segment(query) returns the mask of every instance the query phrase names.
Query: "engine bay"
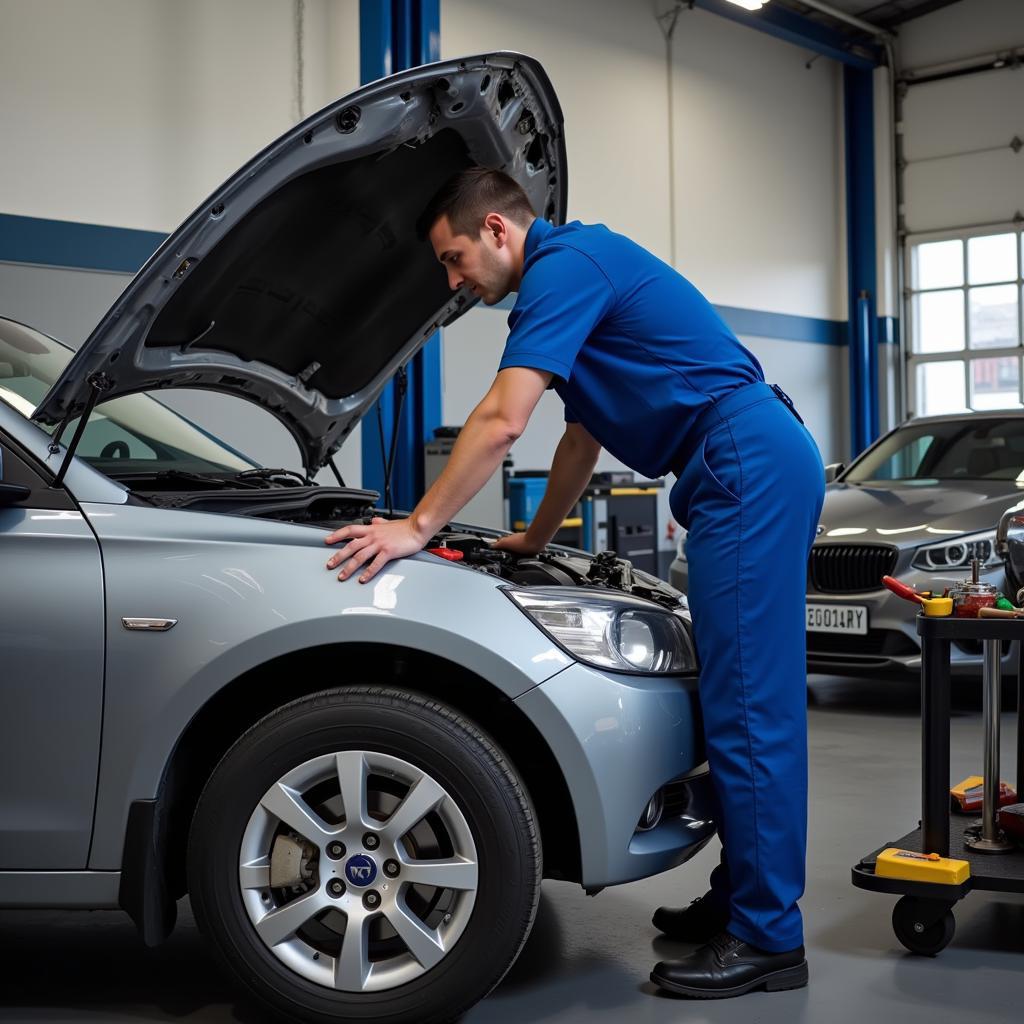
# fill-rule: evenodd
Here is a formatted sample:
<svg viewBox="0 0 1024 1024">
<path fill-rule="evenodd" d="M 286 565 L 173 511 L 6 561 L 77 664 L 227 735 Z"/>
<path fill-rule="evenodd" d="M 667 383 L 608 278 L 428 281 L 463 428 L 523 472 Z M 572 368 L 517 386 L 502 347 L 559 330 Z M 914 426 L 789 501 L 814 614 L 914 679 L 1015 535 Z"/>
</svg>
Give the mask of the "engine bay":
<svg viewBox="0 0 1024 1024">
<path fill-rule="evenodd" d="M 502 535 L 496 531 L 465 532 L 465 528 L 451 527 L 436 536 L 427 547 L 428 551 L 453 551 L 461 554 L 461 563 L 520 586 L 577 586 L 620 591 L 656 602 L 669 609 L 686 608 L 685 598 L 662 581 L 648 574 L 637 571 L 628 560 L 619 558 L 614 551 L 605 551 L 596 555 L 554 545 L 535 555 L 523 556 L 493 548 L 490 542 Z"/>
</svg>

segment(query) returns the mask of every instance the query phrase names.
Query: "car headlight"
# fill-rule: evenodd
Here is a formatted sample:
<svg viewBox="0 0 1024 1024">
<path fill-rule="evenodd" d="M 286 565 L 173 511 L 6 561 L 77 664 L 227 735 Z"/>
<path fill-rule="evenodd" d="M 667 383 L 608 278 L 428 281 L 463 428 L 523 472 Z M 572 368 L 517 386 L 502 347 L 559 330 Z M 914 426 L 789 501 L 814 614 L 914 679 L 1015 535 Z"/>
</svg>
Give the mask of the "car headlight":
<svg viewBox="0 0 1024 1024">
<path fill-rule="evenodd" d="M 994 567 L 1002 563 L 1002 559 L 997 555 L 995 541 L 995 530 L 982 533 L 966 535 L 936 544 L 932 544 L 919 548 L 915 554 L 912 563 L 913 567 L 926 570 L 969 569 L 973 559 L 978 558 L 982 568 Z"/>
<path fill-rule="evenodd" d="M 521 590 L 507 587 L 505 592 L 541 629 L 576 659 L 596 667 L 626 672 L 678 674 L 696 672 L 697 661 L 691 638 L 680 617 L 670 611 L 653 606 L 649 602 L 623 595 L 609 596 L 591 591 L 577 591 L 567 596 L 563 588 Z"/>
</svg>

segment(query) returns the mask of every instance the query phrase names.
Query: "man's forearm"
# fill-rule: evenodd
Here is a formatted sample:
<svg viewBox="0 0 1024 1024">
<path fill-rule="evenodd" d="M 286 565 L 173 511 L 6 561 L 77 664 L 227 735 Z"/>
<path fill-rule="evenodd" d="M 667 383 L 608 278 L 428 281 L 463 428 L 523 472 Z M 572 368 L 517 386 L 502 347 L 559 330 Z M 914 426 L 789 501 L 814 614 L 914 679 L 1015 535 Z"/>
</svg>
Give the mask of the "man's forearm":
<svg viewBox="0 0 1024 1024">
<path fill-rule="evenodd" d="M 561 526 L 568 513 L 576 503 L 590 479 L 601 448 L 596 443 L 575 438 L 568 430 L 563 436 L 556 450 L 544 497 L 526 532 L 527 538 L 541 546 L 547 545 Z"/>
<path fill-rule="evenodd" d="M 500 417 L 478 409 L 470 417 L 457 439 L 446 467 L 409 517 L 414 527 L 424 538 L 429 538 L 470 501 L 483 486 L 502 462 L 518 435 L 518 430 Z"/>
</svg>

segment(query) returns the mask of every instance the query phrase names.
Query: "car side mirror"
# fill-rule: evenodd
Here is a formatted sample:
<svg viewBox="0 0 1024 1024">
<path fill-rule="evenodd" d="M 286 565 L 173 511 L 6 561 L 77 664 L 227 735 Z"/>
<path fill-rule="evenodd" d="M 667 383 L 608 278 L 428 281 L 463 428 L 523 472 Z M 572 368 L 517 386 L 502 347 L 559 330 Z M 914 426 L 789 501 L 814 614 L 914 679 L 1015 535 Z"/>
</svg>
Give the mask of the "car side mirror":
<svg viewBox="0 0 1024 1024">
<path fill-rule="evenodd" d="M 1007 579 L 1012 596 L 1024 585 L 1024 503 L 1020 503 L 1005 511 L 999 521 L 996 532 L 996 553 L 1005 560 Z"/>
<path fill-rule="evenodd" d="M 32 492 L 30 488 L 24 485 L 0 482 L 0 507 L 5 507 L 15 505 L 29 498 Z"/>
<path fill-rule="evenodd" d="M 846 466 L 842 463 L 827 464 L 824 469 L 825 477 L 825 483 L 827 484 L 835 481 L 840 474 L 845 470 Z"/>
</svg>

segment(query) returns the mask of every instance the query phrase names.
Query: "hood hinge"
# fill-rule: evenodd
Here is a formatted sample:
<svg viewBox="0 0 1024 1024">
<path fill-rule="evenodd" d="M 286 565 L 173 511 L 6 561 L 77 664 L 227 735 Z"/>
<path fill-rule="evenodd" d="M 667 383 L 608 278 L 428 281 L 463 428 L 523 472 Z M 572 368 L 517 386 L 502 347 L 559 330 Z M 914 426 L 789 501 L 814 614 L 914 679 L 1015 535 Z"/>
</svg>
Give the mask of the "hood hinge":
<svg viewBox="0 0 1024 1024">
<path fill-rule="evenodd" d="M 98 372 L 90 375 L 87 379 L 92 389 L 89 395 L 64 459 L 54 480 L 53 487 L 60 487 L 66 474 L 91 414 L 102 394 L 113 387 L 113 381 L 104 373 Z M 67 426 L 74 417 L 74 411 L 70 410 L 60 424 L 49 446 L 50 454 L 58 454 L 60 450 L 60 439 Z"/>
</svg>

